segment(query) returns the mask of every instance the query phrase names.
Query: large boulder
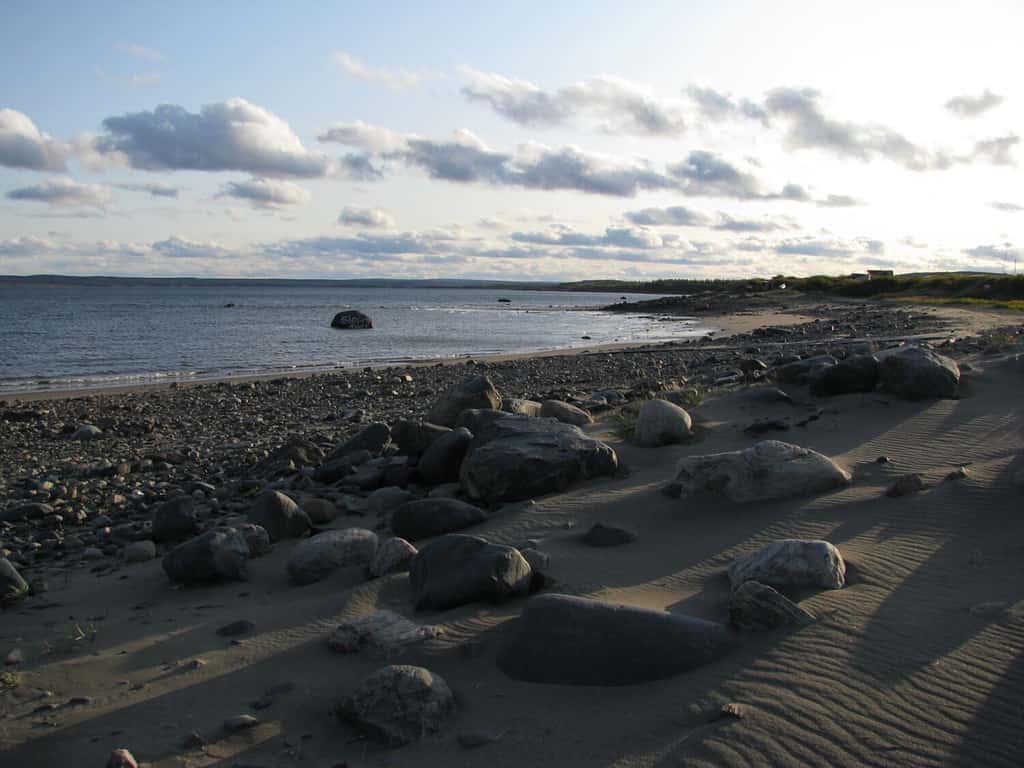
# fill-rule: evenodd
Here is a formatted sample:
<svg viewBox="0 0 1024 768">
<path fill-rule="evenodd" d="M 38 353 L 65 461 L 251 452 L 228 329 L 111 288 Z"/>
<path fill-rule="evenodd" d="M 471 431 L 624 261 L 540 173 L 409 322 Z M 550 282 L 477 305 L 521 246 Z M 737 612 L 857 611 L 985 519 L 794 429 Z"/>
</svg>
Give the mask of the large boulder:
<svg viewBox="0 0 1024 768">
<path fill-rule="evenodd" d="M 503 672 L 514 679 L 537 683 L 604 686 L 637 684 L 670 677 L 710 662 L 726 654 L 734 643 L 725 625 L 667 612 L 605 603 L 574 596 L 548 594 L 531 598 L 515 629 L 499 650 L 497 661 Z"/>
<path fill-rule="evenodd" d="M 540 402 L 525 399 L 505 397 L 502 401 L 500 408 L 504 411 L 513 414 L 535 417 L 540 416 L 542 405 Z"/>
<path fill-rule="evenodd" d="M 396 423 L 392 429 L 392 438 L 398 447 L 399 454 L 411 456 L 419 456 L 438 438 L 448 432 L 451 428 L 420 421 L 403 420 Z"/>
<path fill-rule="evenodd" d="M 371 318 L 359 311 L 355 310 L 347 310 L 336 313 L 331 322 L 331 327 L 341 329 L 373 329 L 373 324 Z"/>
<path fill-rule="evenodd" d="M 567 402 L 556 400 L 543 400 L 540 413 L 541 417 L 556 419 L 561 422 L 578 426 L 584 426 L 593 422 L 592 416 L 586 411 Z"/>
<path fill-rule="evenodd" d="M 880 388 L 885 391 L 909 399 L 940 398 L 957 398 L 959 393 L 960 369 L 955 361 L 925 348 L 911 346 L 884 351 L 878 355 Z"/>
<path fill-rule="evenodd" d="M 821 397 L 853 393 L 873 392 L 876 388 L 879 374 L 879 366 L 877 358 L 872 355 L 856 355 L 831 366 L 823 368 L 810 382 L 810 390 L 812 394 Z"/>
<path fill-rule="evenodd" d="M 467 429 L 470 433 L 475 434 L 486 428 L 497 419 L 503 418 L 507 418 L 510 414 L 503 410 L 487 409 L 468 409 L 461 412 L 456 422 L 455 426 Z"/>
<path fill-rule="evenodd" d="M 395 509 L 391 521 L 392 530 L 396 536 L 412 541 L 458 531 L 485 521 L 488 517 L 479 507 L 451 498 L 428 498 L 408 502 Z"/>
<path fill-rule="evenodd" d="M 661 399 L 646 400 L 640 410 L 634 426 L 633 439 L 639 446 L 653 447 L 683 442 L 692 437 L 692 421 L 688 412 L 677 405 Z"/>
<path fill-rule="evenodd" d="M 831 543 L 821 540 L 784 539 L 772 543 L 754 552 L 735 560 L 728 569 L 729 579 L 734 589 L 749 581 L 756 581 L 776 588 L 797 587 L 820 587 L 830 589 L 841 589 L 845 583 L 846 566 L 840 551 Z"/>
<path fill-rule="evenodd" d="M 29 586 L 17 569 L 7 558 L 0 557 L 0 606 L 14 603 L 28 595 L 29 591 Z"/>
<path fill-rule="evenodd" d="M 371 531 L 360 528 L 346 528 L 348 529 L 325 531 L 299 543 L 292 552 L 287 565 L 288 572 L 292 581 L 300 586 L 317 582 L 339 568 L 355 565 L 366 566 L 370 563 L 376 552 L 378 541 L 377 535 Z"/>
<path fill-rule="evenodd" d="M 851 482 L 851 474 L 827 457 L 812 450 L 779 441 L 767 440 L 738 451 L 684 457 L 677 463 L 675 485 L 684 497 L 700 490 L 718 492 L 735 502 L 765 501 L 819 493 L 847 485 Z"/>
<path fill-rule="evenodd" d="M 170 499 L 155 508 L 152 519 L 152 539 L 157 542 L 179 541 L 193 536 L 199 530 L 199 521 L 194 509 L 193 500 L 190 496 L 184 495 Z"/>
<path fill-rule="evenodd" d="M 250 556 L 250 550 L 244 535 L 233 527 L 208 531 L 175 547 L 163 558 L 162 565 L 167 575 L 173 582 L 187 584 L 237 580 L 246 578 L 245 560 Z"/>
<path fill-rule="evenodd" d="M 732 626 L 742 631 L 762 631 L 788 625 L 805 626 L 814 621 L 813 615 L 771 587 L 756 581 L 746 581 L 737 587 L 732 594 L 729 606 L 729 621 Z"/>
<path fill-rule="evenodd" d="M 444 426 L 454 427 L 460 413 L 468 409 L 498 409 L 501 403 L 501 397 L 488 377 L 481 375 L 463 381 L 452 386 L 433 406 L 428 415 L 428 422 Z"/>
<path fill-rule="evenodd" d="M 422 667 L 406 665 L 392 665 L 383 668 L 363 680 L 352 694 L 340 701 L 334 713 L 344 722 L 348 722 L 371 738 L 392 747 L 401 746 L 442 730 L 452 719 L 456 710 L 455 698 L 443 678 Z"/>
<path fill-rule="evenodd" d="M 418 552 L 410 564 L 409 579 L 416 607 L 442 610 L 477 601 L 497 602 L 529 592 L 532 574 L 530 567 L 519 551 L 511 547 L 489 543 L 483 538 L 458 534 L 448 534 L 433 541 Z"/>
<path fill-rule="evenodd" d="M 441 436 L 430 445 L 423 453 L 417 466 L 418 472 L 423 481 L 429 484 L 438 484 L 457 481 L 462 461 L 466 454 L 473 437 L 472 432 L 464 427 L 460 427 Z"/>
<path fill-rule="evenodd" d="M 378 610 L 343 622 L 328 636 L 328 644 L 331 649 L 341 653 L 352 653 L 364 651 L 375 658 L 386 658 L 406 649 L 410 646 L 419 644 L 443 634 L 441 628 L 430 625 L 421 625 L 389 610 Z"/>
<path fill-rule="evenodd" d="M 572 483 L 616 472 L 618 467 L 617 457 L 613 449 L 604 443 L 587 436 L 575 426 L 559 422 L 553 419 L 512 416 L 496 421 L 475 436 L 460 471 L 460 480 L 470 497 L 488 502 L 521 500 L 564 489 Z"/>
<path fill-rule="evenodd" d="M 836 358 L 830 355 L 819 355 L 808 358 L 801 359 L 776 367 L 773 372 L 775 380 L 781 383 L 798 385 L 805 384 L 821 375 L 826 370 L 837 364 Z"/>
<path fill-rule="evenodd" d="M 248 511 L 248 520 L 266 530 L 272 542 L 303 536 L 311 527 L 311 522 L 307 514 L 289 497 L 279 491 L 267 490 L 256 497 Z"/>
</svg>

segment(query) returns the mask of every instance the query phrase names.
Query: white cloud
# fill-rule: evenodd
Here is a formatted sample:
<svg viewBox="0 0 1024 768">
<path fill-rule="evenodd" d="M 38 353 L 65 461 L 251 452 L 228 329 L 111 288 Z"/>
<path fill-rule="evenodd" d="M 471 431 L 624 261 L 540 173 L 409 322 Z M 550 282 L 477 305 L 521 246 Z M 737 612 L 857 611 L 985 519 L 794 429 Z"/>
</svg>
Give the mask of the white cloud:
<svg viewBox="0 0 1024 768">
<path fill-rule="evenodd" d="M 304 205 L 310 201 L 311 197 L 309 192 L 295 183 L 288 181 L 260 178 L 254 178 L 246 181 L 236 182 L 227 182 L 217 196 L 233 198 L 247 202 L 254 208 L 267 209 L 279 209 L 291 206 Z"/>
<path fill-rule="evenodd" d="M 68 178 L 48 179 L 40 184 L 10 190 L 5 196 L 10 200 L 40 202 L 59 207 L 81 206 L 103 208 L 112 200 L 112 193 L 108 187 L 92 184 L 81 184 Z"/>
<path fill-rule="evenodd" d="M 138 44 L 121 43 L 115 46 L 116 50 L 124 54 L 140 59 L 151 61 L 161 61 L 165 58 L 162 53 L 154 49 Z"/>
<path fill-rule="evenodd" d="M 961 95 L 950 99 L 944 105 L 947 110 L 960 117 L 976 117 L 999 106 L 1005 101 L 1005 97 L 994 93 L 987 88 L 978 95 Z"/>
<path fill-rule="evenodd" d="M 173 185 L 162 182 L 153 182 L 151 183 L 125 183 L 112 185 L 118 188 L 128 191 L 147 193 L 153 197 L 172 198 L 177 198 L 181 189 Z"/>
<path fill-rule="evenodd" d="M 341 69 L 351 76 L 361 80 L 380 83 L 395 89 L 414 88 L 421 83 L 424 75 L 403 69 L 393 70 L 367 66 L 353 56 L 343 51 L 336 51 L 333 58 Z"/>
<path fill-rule="evenodd" d="M 335 166 L 327 156 L 307 150 L 285 120 L 266 109 L 240 98 L 203 106 L 198 113 L 191 113 L 181 106 L 166 104 L 152 110 L 110 117 L 102 121 L 105 133 L 88 141 L 89 150 L 99 157 L 107 157 L 144 170 L 242 171 L 261 176 L 313 178 L 327 176 Z"/>
<path fill-rule="evenodd" d="M 67 145 L 40 131 L 27 115 L 12 109 L 0 109 L 0 166 L 45 171 L 64 171 L 69 149 Z"/>
<path fill-rule="evenodd" d="M 394 218 L 386 212 L 378 209 L 361 208 L 346 206 L 339 215 L 338 223 L 343 225 L 370 228 L 393 228 L 396 223 Z"/>
</svg>

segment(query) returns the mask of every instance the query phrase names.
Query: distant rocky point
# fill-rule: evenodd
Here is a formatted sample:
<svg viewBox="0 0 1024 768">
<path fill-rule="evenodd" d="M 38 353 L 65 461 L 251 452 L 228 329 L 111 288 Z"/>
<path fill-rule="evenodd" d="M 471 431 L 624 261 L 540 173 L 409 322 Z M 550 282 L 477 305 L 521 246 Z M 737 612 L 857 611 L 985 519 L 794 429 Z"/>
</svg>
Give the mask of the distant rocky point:
<svg viewBox="0 0 1024 768">
<path fill-rule="evenodd" d="M 373 324 L 372 319 L 360 311 L 354 310 L 340 311 L 333 317 L 330 327 L 344 329 L 373 329 Z"/>
</svg>

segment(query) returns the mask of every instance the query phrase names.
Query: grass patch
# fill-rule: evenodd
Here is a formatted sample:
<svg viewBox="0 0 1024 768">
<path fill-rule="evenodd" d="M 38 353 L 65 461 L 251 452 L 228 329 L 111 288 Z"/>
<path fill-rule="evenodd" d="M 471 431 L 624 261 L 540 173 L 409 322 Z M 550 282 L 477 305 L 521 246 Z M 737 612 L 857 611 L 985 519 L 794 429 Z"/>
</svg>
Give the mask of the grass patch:
<svg viewBox="0 0 1024 768">
<path fill-rule="evenodd" d="M 919 304 L 950 305 L 962 305 L 980 307 L 1005 309 L 1017 311 L 1024 311 L 1024 300 L 1018 299 L 994 299 L 971 297 L 942 297 L 889 295 L 880 298 L 896 299 L 903 302 Z"/>
</svg>

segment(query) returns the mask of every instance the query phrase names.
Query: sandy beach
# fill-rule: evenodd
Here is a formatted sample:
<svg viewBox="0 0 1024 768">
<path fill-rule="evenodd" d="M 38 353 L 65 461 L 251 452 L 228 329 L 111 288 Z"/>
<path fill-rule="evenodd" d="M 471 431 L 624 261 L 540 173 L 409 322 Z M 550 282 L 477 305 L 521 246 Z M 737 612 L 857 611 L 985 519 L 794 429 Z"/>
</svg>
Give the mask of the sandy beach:
<svg viewBox="0 0 1024 768">
<path fill-rule="evenodd" d="M 611 768 L 766 765 L 1019 766 L 1024 749 L 1024 597 L 1022 593 L 1024 428 L 1020 397 L 1024 363 L 1024 327 L 1018 314 L 965 308 L 831 301 L 701 318 L 718 332 L 704 339 L 642 348 L 606 348 L 165 387 L 25 395 L 0 404 L 0 547 L 34 591 L 0 612 L 0 658 L 7 658 L 0 699 L 0 763 L 12 766 L 104 766 L 113 749 L 125 748 L 153 768 L 253 766 L 600 766 Z M 458 532 L 547 556 L 531 595 L 471 602 L 445 610 L 415 610 L 410 577 L 402 571 L 368 579 L 365 564 L 343 566 L 301 587 L 288 566 L 304 537 L 285 538 L 246 562 L 246 579 L 199 585 L 173 583 L 161 563 L 178 542 L 156 542 L 156 557 L 128 562 L 127 548 L 151 538 L 154 511 L 182 494 L 196 507 L 197 532 L 245 522 L 258 494 L 272 488 L 321 513 L 314 530 L 372 529 L 383 543 L 392 533 L 382 487 L 415 499 L 453 497 L 483 508 L 486 520 Z M 839 548 L 847 569 L 843 588 L 781 590 L 814 618 L 806 624 L 750 633 L 729 628 L 730 652 L 683 673 L 629 685 L 565 685 L 513 679 L 497 663 L 531 602 L 550 594 L 577 596 L 729 625 L 733 590 L 725 571 L 737 558 L 783 539 L 826 540 Z M 513 502 L 473 499 L 464 485 L 426 483 L 395 446 L 373 456 L 396 470 L 364 483 L 358 469 L 329 482 L 316 472 L 334 448 L 372 425 L 422 420 L 453 385 L 483 374 L 504 398 L 574 403 L 594 416 L 581 432 L 615 451 L 617 470 Z M 682 458 L 746 449 L 769 438 L 818 451 L 851 476 L 833 490 L 747 503 L 735 502 L 709 488 L 679 498 L 665 492 Z M 881 389 L 823 397 L 782 371 L 789 364 L 832 354 L 833 363 L 907 341 L 927 344 L 959 365 L 959 397 L 912 399 Z M 444 727 L 395 749 L 332 714 L 366 677 L 388 664 L 418 665 L 445 679 L 457 707 Z M 434 636 L 404 648 L 338 653 L 327 642 L 336 626 L 382 609 L 438 629 Z M 630 431 L 644 400 L 667 399 L 685 408 L 693 421 L 690 439 L 657 447 L 639 446 Z M 631 532 L 635 538 L 615 547 L 589 547 L 580 537 L 597 523 Z M 894 483 L 915 473 L 922 483 L 904 495 L 887 495 Z M 312 444 L 306 458 L 279 450 L 295 437 Z M 750 391 L 778 386 L 787 398 L 752 398 Z M 224 722 L 242 714 L 256 718 L 237 727 Z"/>
</svg>

